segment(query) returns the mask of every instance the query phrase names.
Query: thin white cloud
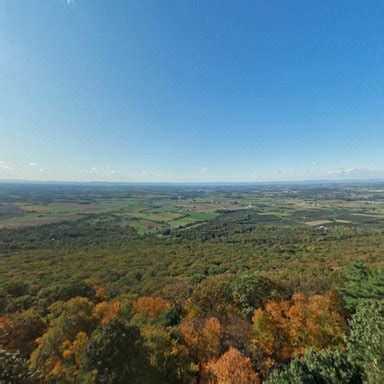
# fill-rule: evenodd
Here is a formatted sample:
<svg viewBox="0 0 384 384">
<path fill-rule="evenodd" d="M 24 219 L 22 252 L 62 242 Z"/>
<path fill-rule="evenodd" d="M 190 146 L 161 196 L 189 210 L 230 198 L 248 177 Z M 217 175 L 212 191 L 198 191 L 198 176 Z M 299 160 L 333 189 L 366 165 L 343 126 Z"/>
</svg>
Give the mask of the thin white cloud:
<svg viewBox="0 0 384 384">
<path fill-rule="evenodd" d="M 348 178 L 352 179 L 355 178 L 359 179 L 378 178 L 384 178 L 384 170 L 375 169 L 357 168 L 351 168 L 347 169 L 341 169 L 330 171 L 328 172 L 328 176 L 329 175 L 336 178 L 343 178 L 341 179 Z"/>
<path fill-rule="evenodd" d="M 35 167 L 39 164 L 32 162 L 31 163 L 30 161 L 29 166 L 34 167 Z"/>
<path fill-rule="evenodd" d="M 154 171 L 144 170 L 142 171 L 132 171 L 125 174 L 126 176 L 133 177 L 149 177 L 147 176 L 154 177 L 161 177 L 159 178 L 168 177 L 172 177 L 176 175 L 172 172 L 162 171 Z"/>
<path fill-rule="evenodd" d="M 12 170 L 15 168 L 11 166 L 5 161 L 0 161 L 0 169 L 7 170 Z"/>
<path fill-rule="evenodd" d="M 113 169 L 112 169 L 109 167 L 100 166 L 96 166 L 88 169 L 82 170 L 81 169 L 81 173 L 88 175 L 113 175 L 120 174 L 120 171 Z"/>
<path fill-rule="evenodd" d="M 143 170 L 137 171 L 119 170 L 113 169 L 108 166 L 95 166 L 88 169 L 84 169 L 79 172 L 91 179 L 95 179 L 108 178 L 115 179 L 116 176 L 119 176 L 119 179 L 124 180 L 146 180 L 148 181 L 155 178 L 162 179 L 166 179 L 174 177 L 176 175 L 172 172 L 159 170 L 161 171 Z"/>
</svg>

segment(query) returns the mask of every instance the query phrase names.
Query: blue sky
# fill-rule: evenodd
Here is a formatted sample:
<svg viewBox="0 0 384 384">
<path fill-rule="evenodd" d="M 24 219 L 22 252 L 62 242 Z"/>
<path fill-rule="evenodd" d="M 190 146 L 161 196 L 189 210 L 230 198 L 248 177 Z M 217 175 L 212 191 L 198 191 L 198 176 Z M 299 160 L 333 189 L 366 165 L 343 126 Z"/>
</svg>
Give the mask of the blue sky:
<svg viewBox="0 0 384 384">
<path fill-rule="evenodd" d="M 0 179 L 63 180 L 72 181 L 253 181 L 384 177 L 384 4 L 383 0 L 311 1 L 145 0 L 3 0 L 0 4 Z"/>
</svg>

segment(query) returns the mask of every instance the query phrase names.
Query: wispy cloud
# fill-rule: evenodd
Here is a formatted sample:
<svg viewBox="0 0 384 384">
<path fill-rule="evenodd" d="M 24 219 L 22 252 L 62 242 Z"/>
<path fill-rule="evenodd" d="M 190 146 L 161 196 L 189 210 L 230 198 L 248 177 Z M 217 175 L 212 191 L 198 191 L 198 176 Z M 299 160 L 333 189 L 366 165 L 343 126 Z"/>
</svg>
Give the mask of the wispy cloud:
<svg viewBox="0 0 384 384">
<path fill-rule="evenodd" d="M 340 169 L 333 171 L 329 171 L 328 174 L 329 175 L 333 177 L 340 178 L 359 178 L 357 179 L 363 178 L 361 179 L 368 178 L 384 178 L 384 170 L 377 169 L 355 168 L 351 168 L 349 169 Z"/>
<path fill-rule="evenodd" d="M 108 166 L 95 166 L 88 169 L 84 169 L 79 172 L 91 178 L 112 178 L 115 176 L 119 176 L 119 179 L 124 180 L 146 180 L 155 178 L 164 179 L 171 178 L 175 176 L 174 172 L 166 171 L 162 171 L 142 170 L 138 171 L 120 170 L 114 169 Z"/>
<path fill-rule="evenodd" d="M 209 176 L 209 168 L 205 166 L 204 166 L 195 170 L 191 176 L 195 181 L 206 181 Z"/>
<path fill-rule="evenodd" d="M 141 178 L 142 177 L 161 177 L 159 178 L 167 177 L 171 177 L 175 176 L 175 173 L 166 171 L 156 171 L 145 170 L 141 171 L 131 171 L 126 173 L 125 175 L 131 177 L 137 177 Z"/>
<path fill-rule="evenodd" d="M 11 166 L 5 161 L 0 161 L 0 169 L 7 170 L 12 170 L 15 168 Z"/>
<path fill-rule="evenodd" d="M 32 162 L 31 163 L 30 161 L 29 166 L 34 167 L 35 167 L 39 164 Z"/>
<path fill-rule="evenodd" d="M 107 166 L 108 167 L 102 166 L 96 166 L 88 169 L 82 170 L 81 169 L 81 173 L 88 175 L 113 175 L 120 174 L 121 172 L 117 170 L 111 168 Z"/>
</svg>

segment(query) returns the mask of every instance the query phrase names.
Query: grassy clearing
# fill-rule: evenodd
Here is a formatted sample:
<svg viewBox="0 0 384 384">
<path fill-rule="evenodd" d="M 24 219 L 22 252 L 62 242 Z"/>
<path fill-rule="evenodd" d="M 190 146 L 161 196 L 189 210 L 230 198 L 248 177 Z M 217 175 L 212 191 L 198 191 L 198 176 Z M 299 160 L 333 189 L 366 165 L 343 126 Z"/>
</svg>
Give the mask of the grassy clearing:
<svg viewBox="0 0 384 384">
<path fill-rule="evenodd" d="M 163 213 L 147 212 L 144 213 L 142 212 L 138 213 L 135 213 L 134 216 L 140 218 L 146 219 L 152 221 L 162 223 L 178 219 L 184 216 L 183 214 L 172 212 L 165 212 Z"/>
<path fill-rule="evenodd" d="M 328 224 L 332 223 L 332 221 L 328 220 L 313 220 L 315 221 L 303 222 L 306 224 L 312 226 L 316 226 Z"/>
<path fill-rule="evenodd" d="M 148 227 L 138 222 L 132 222 L 128 224 L 133 228 L 141 235 L 148 233 Z"/>
<path fill-rule="evenodd" d="M 189 217 L 185 217 L 180 219 L 171 221 L 168 223 L 171 228 L 174 229 L 192 225 L 197 223 L 197 220 L 194 219 Z"/>
<path fill-rule="evenodd" d="M 67 221 L 77 220 L 83 217 L 83 214 L 72 213 L 56 215 L 44 215 L 36 213 L 31 213 L 22 216 L 14 217 L 6 219 L 0 220 L 0 229 L 25 227 L 56 223 Z"/>
<path fill-rule="evenodd" d="M 205 221 L 210 220 L 220 215 L 220 213 L 216 212 L 194 212 L 190 214 L 188 214 L 188 218 L 192 219 L 196 221 Z"/>
<path fill-rule="evenodd" d="M 371 217 L 375 218 L 379 216 L 378 215 L 374 213 L 361 213 L 357 212 L 359 213 L 353 213 L 350 215 L 355 216 L 367 217 Z"/>
</svg>

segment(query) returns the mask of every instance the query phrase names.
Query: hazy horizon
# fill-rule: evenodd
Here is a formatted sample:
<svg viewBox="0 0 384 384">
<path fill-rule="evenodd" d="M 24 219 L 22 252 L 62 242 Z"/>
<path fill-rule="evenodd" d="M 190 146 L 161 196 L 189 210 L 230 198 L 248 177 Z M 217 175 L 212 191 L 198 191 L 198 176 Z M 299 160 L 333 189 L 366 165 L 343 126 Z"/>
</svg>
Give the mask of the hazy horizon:
<svg viewBox="0 0 384 384">
<path fill-rule="evenodd" d="M 40 184 L 51 185 L 55 184 L 76 185 L 99 185 L 103 184 L 120 185 L 189 185 L 194 186 L 215 185 L 219 186 L 244 185 L 286 185 L 305 184 L 309 185 L 314 184 L 361 184 L 382 183 L 384 182 L 384 178 L 348 178 L 343 179 L 306 179 L 284 180 L 269 180 L 237 181 L 182 181 L 178 182 L 174 181 L 117 181 L 101 180 L 85 181 L 63 180 L 49 180 L 27 179 L 0 179 L 0 184 Z"/>
</svg>

